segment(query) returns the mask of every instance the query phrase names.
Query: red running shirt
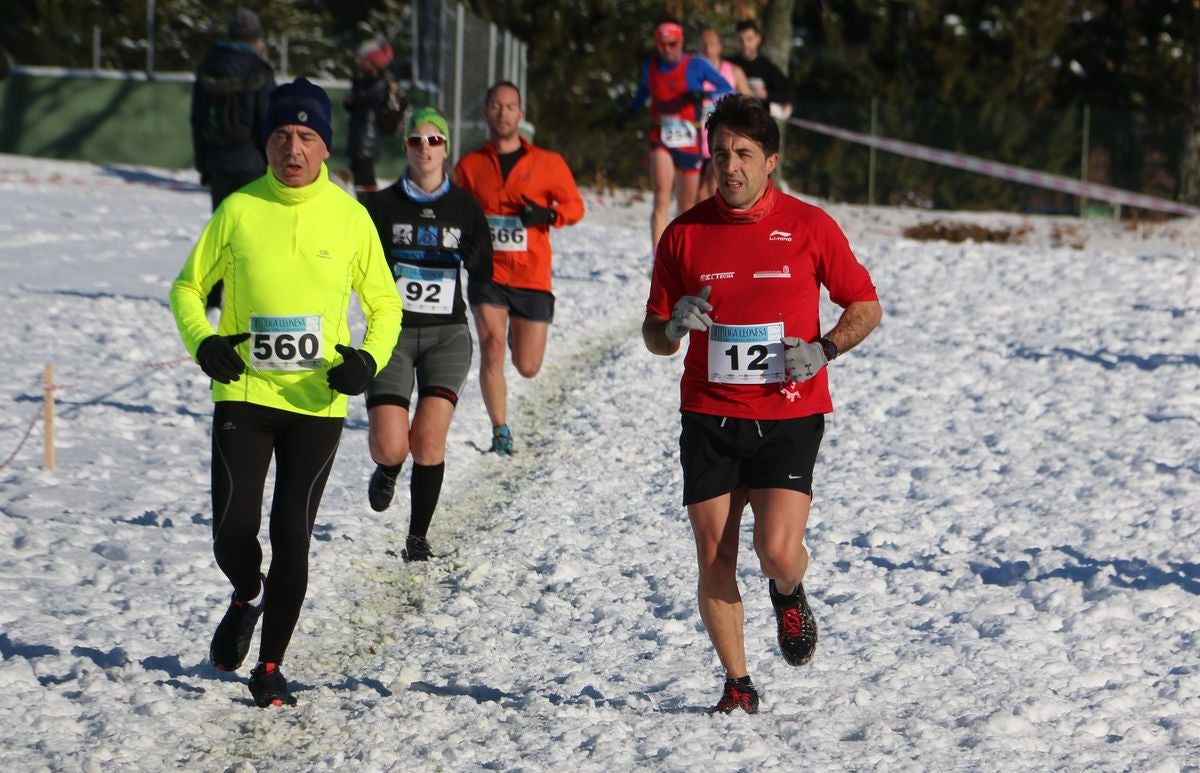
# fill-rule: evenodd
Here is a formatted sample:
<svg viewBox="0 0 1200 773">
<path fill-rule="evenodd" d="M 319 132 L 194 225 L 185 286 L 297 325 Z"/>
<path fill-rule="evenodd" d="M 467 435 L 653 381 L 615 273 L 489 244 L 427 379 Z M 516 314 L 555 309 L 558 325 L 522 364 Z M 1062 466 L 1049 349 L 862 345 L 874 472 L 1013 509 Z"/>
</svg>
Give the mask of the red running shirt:
<svg viewBox="0 0 1200 773">
<path fill-rule="evenodd" d="M 664 232 L 657 249 L 646 314 L 669 319 L 677 299 L 711 285 L 713 329 L 690 333 L 681 384 L 681 408 L 688 411 L 735 418 L 778 420 L 829 412 L 833 410 L 826 369 L 800 385 L 786 379 L 780 337 L 793 336 L 809 342 L 821 336 L 819 305 L 822 285 L 838 306 L 878 300 L 869 272 L 859 263 L 840 228 L 825 211 L 768 187 L 761 201 L 747 212 L 732 211 L 717 194 L 675 219 Z"/>
</svg>

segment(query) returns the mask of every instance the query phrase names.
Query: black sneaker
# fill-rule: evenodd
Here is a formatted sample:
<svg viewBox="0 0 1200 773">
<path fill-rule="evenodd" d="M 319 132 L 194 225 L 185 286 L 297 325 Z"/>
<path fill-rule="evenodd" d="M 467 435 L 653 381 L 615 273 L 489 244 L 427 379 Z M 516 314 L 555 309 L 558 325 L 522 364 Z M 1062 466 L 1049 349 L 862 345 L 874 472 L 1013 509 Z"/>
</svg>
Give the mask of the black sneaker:
<svg viewBox="0 0 1200 773">
<path fill-rule="evenodd" d="M 249 651 L 257 622 L 263 611 L 264 605 L 254 606 L 238 599 L 234 595 L 226 612 L 211 640 L 209 658 L 214 667 L 221 671 L 234 671 L 242 665 Z"/>
<path fill-rule="evenodd" d="M 426 538 L 409 535 L 406 539 L 406 546 L 402 553 L 403 559 L 407 561 L 426 561 L 433 557 L 430 544 Z"/>
<path fill-rule="evenodd" d="M 377 466 L 370 479 L 368 490 L 369 503 L 372 509 L 377 512 L 382 512 L 389 507 L 394 495 L 396 483 L 396 477 L 389 475 L 381 464 Z"/>
<path fill-rule="evenodd" d="M 288 689 L 287 682 L 276 663 L 260 663 L 252 670 L 249 681 L 249 689 L 257 705 L 264 708 L 271 706 L 296 705 L 296 700 Z"/>
<path fill-rule="evenodd" d="M 737 679 L 726 678 L 722 696 L 718 703 L 708 710 L 709 714 L 721 713 L 728 714 L 739 708 L 743 710 L 748 714 L 757 714 L 759 706 L 759 694 L 748 676 Z"/>
<path fill-rule="evenodd" d="M 776 591 L 775 583 L 772 579 L 769 584 L 770 595 L 777 619 L 778 629 L 778 642 L 785 661 L 792 666 L 801 666 L 810 662 L 815 652 L 818 638 L 818 630 L 801 583 L 790 596 L 781 596 Z"/>
</svg>

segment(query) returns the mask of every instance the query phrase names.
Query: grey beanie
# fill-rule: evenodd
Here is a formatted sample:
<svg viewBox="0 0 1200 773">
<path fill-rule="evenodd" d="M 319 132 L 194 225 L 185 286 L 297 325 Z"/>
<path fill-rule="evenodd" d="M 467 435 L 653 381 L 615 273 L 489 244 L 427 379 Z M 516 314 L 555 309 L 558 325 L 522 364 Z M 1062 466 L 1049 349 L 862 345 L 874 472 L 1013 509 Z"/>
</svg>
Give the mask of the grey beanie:
<svg viewBox="0 0 1200 773">
<path fill-rule="evenodd" d="M 241 42 L 252 42 L 261 38 L 263 33 L 261 24 L 257 15 L 253 11 L 239 6 L 230 18 L 228 25 L 228 36 L 231 40 Z"/>
</svg>

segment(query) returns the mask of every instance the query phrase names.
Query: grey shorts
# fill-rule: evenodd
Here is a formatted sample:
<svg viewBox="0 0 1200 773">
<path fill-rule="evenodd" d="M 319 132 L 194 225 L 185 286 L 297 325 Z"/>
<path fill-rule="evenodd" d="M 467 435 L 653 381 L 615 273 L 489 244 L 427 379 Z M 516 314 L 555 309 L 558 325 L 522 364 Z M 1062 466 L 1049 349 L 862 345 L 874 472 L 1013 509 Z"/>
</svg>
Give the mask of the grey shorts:
<svg viewBox="0 0 1200 773">
<path fill-rule="evenodd" d="M 409 410 L 415 381 L 420 399 L 430 396 L 442 397 L 455 405 L 470 371 L 473 355 L 473 344 L 467 324 L 452 324 L 408 328 L 404 329 L 386 367 L 377 374 L 368 389 L 366 405 L 370 408 L 379 405 L 396 405 Z"/>
</svg>

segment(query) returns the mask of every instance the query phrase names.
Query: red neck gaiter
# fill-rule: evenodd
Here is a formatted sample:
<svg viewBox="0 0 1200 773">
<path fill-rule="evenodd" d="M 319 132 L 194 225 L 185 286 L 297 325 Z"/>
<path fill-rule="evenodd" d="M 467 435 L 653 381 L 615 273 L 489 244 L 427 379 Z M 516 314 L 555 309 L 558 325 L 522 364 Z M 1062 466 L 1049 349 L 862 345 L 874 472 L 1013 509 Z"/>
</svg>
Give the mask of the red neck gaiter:
<svg viewBox="0 0 1200 773">
<path fill-rule="evenodd" d="M 777 196 L 777 192 L 770 180 L 768 179 L 766 188 L 758 201 L 748 209 L 740 210 L 731 208 L 718 191 L 715 197 L 721 219 L 726 222 L 733 223 L 753 223 L 757 222 L 767 215 L 773 209 Z"/>
</svg>

